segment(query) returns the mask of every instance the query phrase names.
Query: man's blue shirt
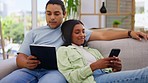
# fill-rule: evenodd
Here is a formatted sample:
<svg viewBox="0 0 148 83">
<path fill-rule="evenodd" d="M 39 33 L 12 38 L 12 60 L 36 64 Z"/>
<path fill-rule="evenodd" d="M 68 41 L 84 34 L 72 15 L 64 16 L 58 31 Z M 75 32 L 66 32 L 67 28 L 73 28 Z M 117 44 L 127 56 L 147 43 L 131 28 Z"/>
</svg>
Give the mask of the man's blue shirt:
<svg viewBox="0 0 148 83">
<path fill-rule="evenodd" d="M 19 50 L 19 53 L 23 53 L 27 55 L 31 55 L 30 50 L 30 49 L 29 45 L 32 44 L 47 45 L 51 45 L 56 47 L 57 48 L 63 44 L 64 43 L 61 36 L 62 35 L 61 30 L 61 26 L 55 29 L 53 29 L 48 26 L 44 26 L 39 28 L 34 29 L 27 33 L 27 35 L 26 35 L 24 40 Z M 85 30 L 86 34 L 86 41 L 88 41 L 91 34 L 91 31 L 89 30 Z"/>
</svg>

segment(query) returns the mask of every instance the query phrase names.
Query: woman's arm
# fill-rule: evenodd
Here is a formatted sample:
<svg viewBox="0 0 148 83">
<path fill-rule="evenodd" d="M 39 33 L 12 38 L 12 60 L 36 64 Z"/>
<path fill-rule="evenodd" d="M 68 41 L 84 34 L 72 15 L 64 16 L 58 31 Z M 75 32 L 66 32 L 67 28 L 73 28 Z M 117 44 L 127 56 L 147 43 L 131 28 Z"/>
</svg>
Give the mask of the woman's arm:
<svg viewBox="0 0 148 83">
<path fill-rule="evenodd" d="M 60 47 L 57 51 L 57 52 L 58 68 L 61 73 L 65 76 L 68 81 L 68 82 L 75 83 L 80 83 L 87 79 L 88 77 L 92 75 L 93 72 L 92 71 L 89 65 L 87 66 L 82 65 L 85 63 L 82 62 L 82 58 L 79 57 L 76 59 L 77 58 L 73 59 L 75 61 L 73 62 L 71 61 L 72 59 L 73 58 L 68 55 L 71 54 L 73 55 L 74 53 L 74 56 L 78 56 L 75 54 L 77 54 L 65 47 L 66 48 Z M 74 63 L 76 63 L 78 65 L 76 69 L 74 66 Z"/>
<path fill-rule="evenodd" d="M 93 71 L 97 69 L 106 69 L 103 71 L 108 72 L 112 72 L 112 68 L 114 72 L 115 71 L 120 71 L 122 67 L 121 60 L 119 58 L 115 57 L 108 57 L 104 58 L 100 52 L 96 49 L 92 49 L 92 47 L 90 52 L 97 58 L 97 61 L 96 61 L 91 64 L 90 65 L 90 66 L 92 70 Z M 89 49 L 90 51 L 90 48 Z"/>
</svg>

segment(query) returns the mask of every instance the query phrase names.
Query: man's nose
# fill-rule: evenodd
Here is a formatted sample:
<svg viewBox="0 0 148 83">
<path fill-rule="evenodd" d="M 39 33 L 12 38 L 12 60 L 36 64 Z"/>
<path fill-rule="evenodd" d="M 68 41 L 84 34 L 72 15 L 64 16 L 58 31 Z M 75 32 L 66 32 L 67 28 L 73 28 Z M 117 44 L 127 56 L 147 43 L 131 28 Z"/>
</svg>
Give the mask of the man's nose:
<svg viewBox="0 0 148 83">
<path fill-rule="evenodd" d="M 51 19 L 55 19 L 55 16 L 53 15 L 51 15 Z"/>
</svg>

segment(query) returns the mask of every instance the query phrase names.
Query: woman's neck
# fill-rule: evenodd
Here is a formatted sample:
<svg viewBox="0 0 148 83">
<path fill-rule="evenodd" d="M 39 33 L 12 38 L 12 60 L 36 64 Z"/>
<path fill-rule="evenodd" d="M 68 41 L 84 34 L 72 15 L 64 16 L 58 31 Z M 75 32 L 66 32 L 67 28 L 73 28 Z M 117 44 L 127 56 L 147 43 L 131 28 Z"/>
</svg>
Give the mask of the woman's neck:
<svg viewBox="0 0 148 83">
<path fill-rule="evenodd" d="M 81 45 L 80 45 L 72 43 L 73 46 L 83 46 Z"/>
</svg>

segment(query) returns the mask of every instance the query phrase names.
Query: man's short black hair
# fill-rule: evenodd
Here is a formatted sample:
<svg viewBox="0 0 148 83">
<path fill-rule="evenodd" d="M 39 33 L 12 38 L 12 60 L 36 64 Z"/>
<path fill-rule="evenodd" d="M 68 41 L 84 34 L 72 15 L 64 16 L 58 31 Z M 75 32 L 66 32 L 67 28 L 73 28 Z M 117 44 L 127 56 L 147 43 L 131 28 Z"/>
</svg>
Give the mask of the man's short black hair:
<svg viewBox="0 0 148 83">
<path fill-rule="evenodd" d="M 63 2 L 64 1 L 58 0 L 49 0 L 46 4 L 45 10 L 46 9 L 47 9 L 48 4 L 56 4 L 61 6 L 63 13 L 65 12 L 65 6 Z"/>
</svg>

